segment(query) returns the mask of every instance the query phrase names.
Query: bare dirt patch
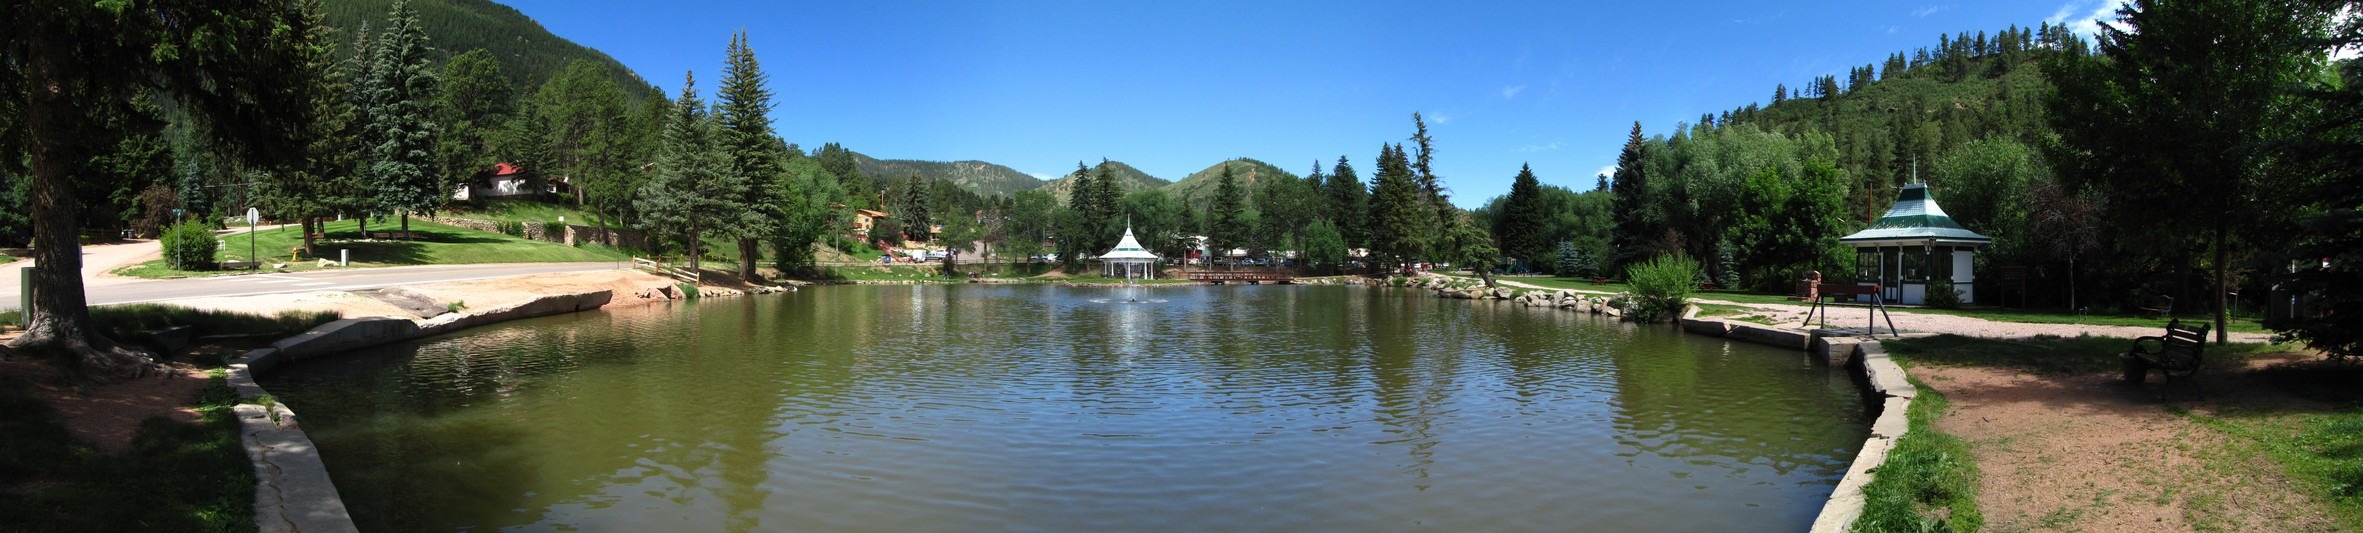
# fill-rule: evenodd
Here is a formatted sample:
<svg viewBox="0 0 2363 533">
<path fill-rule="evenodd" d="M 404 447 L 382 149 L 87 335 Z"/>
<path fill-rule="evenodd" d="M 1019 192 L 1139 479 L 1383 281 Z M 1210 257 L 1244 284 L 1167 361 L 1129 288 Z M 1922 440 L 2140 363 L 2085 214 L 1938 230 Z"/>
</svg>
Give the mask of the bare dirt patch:
<svg viewBox="0 0 2363 533">
<path fill-rule="evenodd" d="M 2251 453 L 2240 453 L 2232 439 L 2169 410 L 2170 405 L 2206 412 L 2225 402 L 2277 396 L 2274 392 L 2257 390 L 2244 378 L 2221 376 L 2205 380 L 2206 401 L 2189 400 L 2185 389 L 2154 384 L 2136 388 L 2104 373 L 2049 378 L 2005 368 L 1919 365 L 1911 373 L 1952 400 L 1952 408 L 1934 427 L 1967 440 L 1981 472 L 1979 505 L 1992 531 L 2324 531 L 2338 529 L 2322 505 L 2301 493 L 2274 464 Z"/>
<path fill-rule="evenodd" d="M 192 406 L 211 379 L 207 372 L 182 364 L 172 364 L 172 371 L 163 375 L 110 384 L 79 384 L 62 376 L 53 364 L 20 357 L 0 358 L 0 375 L 24 381 L 30 394 L 57 411 L 67 432 L 75 438 L 110 454 L 120 454 L 128 451 L 142 421 L 158 415 L 180 423 L 196 423 L 201 415 Z"/>
</svg>

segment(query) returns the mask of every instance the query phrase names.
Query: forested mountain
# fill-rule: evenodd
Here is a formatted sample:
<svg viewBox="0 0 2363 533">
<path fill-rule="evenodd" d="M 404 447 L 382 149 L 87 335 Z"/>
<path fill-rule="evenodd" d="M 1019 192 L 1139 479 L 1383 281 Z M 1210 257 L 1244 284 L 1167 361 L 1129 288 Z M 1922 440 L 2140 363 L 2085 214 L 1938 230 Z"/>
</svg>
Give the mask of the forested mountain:
<svg viewBox="0 0 2363 533">
<path fill-rule="evenodd" d="M 1161 188 L 1176 199 L 1184 200 L 1195 205 L 1203 205 L 1213 197 L 1221 172 L 1225 166 L 1230 166 L 1234 176 L 1245 190 L 1256 190 L 1262 179 L 1274 176 L 1300 177 L 1272 165 L 1252 158 L 1238 158 L 1213 165 Z"/>
<path fill-rule="evenodd" d="M 502 71 L 516 87 L 534 87 L 555 76 L 570 62 L 579 59 L 602 63 L 614 75 L 616 84 L 635 100 L 657 92 L 654 87 L 624 65 L 604 53 L 554 35 L 516 9 L 487 0 L 410 0 L 409 6 L 418 12 L 419 26 L 429 38 L 431 60 L 438 65 L 456 55 L 480 48 L 490 51 L 501 64 Z M 374 27 L 382 25 L 395 0 L 324 0 L 322 7 L 328 25 L 338 30 L 338 56 L 345 57 L 352 53 L 353 32 L 366 21 Z"/>
<path fill-rule="evenodd" d="M 1169 186 L 1172 182 L 1152 176 L 1129 165 L 1118 161 L 1105 161 L 1112 175 L 1116 177 L 1120 193 L 1127 194 L 1141 190 L 1156 189 Z M 1071 174 L 1042 183 L 1041 188 L 1049 192 L 1062 204 L 1069 203 L 1074 181 Z"/>
<path fill-rule="evenodd" d="M 1025 173 L 999 164 L 972 160 L 949 162 L 894 159 L 890 160 L 878 159 L 855 152 L 854 159 L 860 173 L 875 180 L 900 180 L 915 174 L 927 179 L 947 182 L 983 196 L 1004 196 L 1043 186 L 1044 182 Z"/>
</svg>

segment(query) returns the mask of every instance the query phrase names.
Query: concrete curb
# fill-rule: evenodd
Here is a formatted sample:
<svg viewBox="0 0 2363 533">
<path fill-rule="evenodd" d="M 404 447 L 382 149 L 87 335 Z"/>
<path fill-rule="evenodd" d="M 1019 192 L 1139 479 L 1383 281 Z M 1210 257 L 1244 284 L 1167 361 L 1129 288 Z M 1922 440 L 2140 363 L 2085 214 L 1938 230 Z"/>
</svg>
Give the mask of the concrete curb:
<svg viewBox="0 0 2363 533">
<path fill-rule="evenodd" d="M 1875 472 L 1885 461 L 1895 442 L 1909 431 L 1907 412 L 1917 393 L 1903 369 L 1890 358 L 1879 340 L 1829 336 L 1820 331 L 1804 331 L 1711 319 L 1686 318 L 1680 321 L 1683 330 L 1690 333 L 1719 337 L 1807 352 L 1821 362 L 1855 369 L 1863 375 L 1867 384 L 1865 402 L 1879 408 L 1879 414 L 1871 426 L 1871 434 L 1809 529 L 1817 533 L 1836 533 L 1849 531 L 1862 512 L 1866 501 L 1862 489 L 1875 478 Z"/>
<path fill-rule="evenodd" d="M 437 335 L 507 321 L 599 309 L 613 300 L 614 294 L 608 289 L 538 297 L 520 304 L 476 312 L 444 314 L 422 324 L 405 319 L 377 317 L 337 320 L 229 360 L 225 379 L 243 400 L 233 408 L 240 422 L 241 441 L 258 477 L 253 511 L 261 532 L 358 532 L 320 457 L 314 444 L 302 430 L 294 412 L 284 404 L 266 399 L 270 394 L 255 381 L 256 376 L 283 363 L 350 352 L 354 350 Z"/>
</svg>

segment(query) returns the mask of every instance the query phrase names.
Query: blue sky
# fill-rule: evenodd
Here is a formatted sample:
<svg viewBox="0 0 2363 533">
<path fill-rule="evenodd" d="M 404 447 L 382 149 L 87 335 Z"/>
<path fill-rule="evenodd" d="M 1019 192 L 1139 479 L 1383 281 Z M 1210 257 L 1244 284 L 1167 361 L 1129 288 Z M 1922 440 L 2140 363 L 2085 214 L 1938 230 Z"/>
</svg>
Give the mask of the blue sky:
<svg viewBox="0 0 2363 533">
<path fill-rule="evenodd" d="M 1634 120 L 1653 136 L 1705 114 L 1769 100 L 1775 84 L 1795 85 L 1936 42 L 1938 35 L 2058 21 L 2089 28 L 2116 0 L 1997 0 L 1974 2 L 1295 2 L 698 2 L 653 9 L 643 1 L 515 0 L 510 3 L 560 36 L 605 51 L 670 93 L 694 70 L 702 94 L 710 97 L 731 34 L 744 27 L 777 93 L 776 123 L 783 137 L 811 149 L 831 140 L 880 159 L 987 160 L 1041 176 L 1064 174 L 1079 161 L 1120 160 L 1161 178 L 1176 179 L 1230 157 L 1254 157 L 1300 174 L 1346 155 L 1367 180 L 1380 144 L 1409 138 L 1414 111 L 1426 115 L 1436 146 L 1436 170 L 1464 208 L 1504 193 L 1521 163 L 1530 164 L 1545 183 L 1585 190 L 1613 160 Z"/>
</svg>

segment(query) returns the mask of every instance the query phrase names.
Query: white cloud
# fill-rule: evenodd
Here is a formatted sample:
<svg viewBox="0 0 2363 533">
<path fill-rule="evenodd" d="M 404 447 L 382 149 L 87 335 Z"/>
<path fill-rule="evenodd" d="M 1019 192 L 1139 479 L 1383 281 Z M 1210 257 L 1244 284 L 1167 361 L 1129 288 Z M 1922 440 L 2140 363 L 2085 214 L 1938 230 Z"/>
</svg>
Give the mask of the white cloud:
<svg viewBox="0 0 2363 533">
<path fill-rule="evenodd" d="M 1564 141 L 1553 141 L 1547 144 L 1522 146 L 1514 150 L 1522 153 L 1529 153 L 1559 150 L 1564 147 Z"/>
<path fill-rule="evenodd" d="M 1600 175 L 1608 175 L 1612 177 L 1618 168 L 1616 165 L 1607 165 L 1602 167 L 1594 173 L 1595 176 Z"/>
<path fill-rule="evenodd" d="M 1503 88 L 1500 92 L 1501 96 L 1505 99 L 1513 99 L 1526 89 L 1527 85 L 1516 85 Z"/>
<path fill-rule="evenodd" d="M 1922 7 L 1913 11 L 1912 14 L 1915 18 L 1925 18 L 1934 14 L 1952 9 L 1952 5 L 1934 5 Z"/>
<path fill-rule="evenodd" d="M 1457 118 L 1457 115 L 1442 113 L 1435 113 L 1431 114 L 1423 115 L 1424 119 L 1437 125 L 1447 124 Z"/>
<path fill-rule="evenodd" d="M 2044 20 L 2049 23 L 2068 27 L 2074 33 L 2090 38 L 2096 38 L 2104 21 L 2113 22 L 2116 10 L 2126 3 L 2122 0 L 2073 0 L 2062 6 L 2051 16 Z M 2079 18 L 2078 13 L 2083 13 Z"/>
<path fill-rule="evenodd" d="M 1063 176 L 1044 173 L 1026 173 L 1030 176 L 1039 180 L 1048 181 L 1054 180 Z"/>
</svg>

